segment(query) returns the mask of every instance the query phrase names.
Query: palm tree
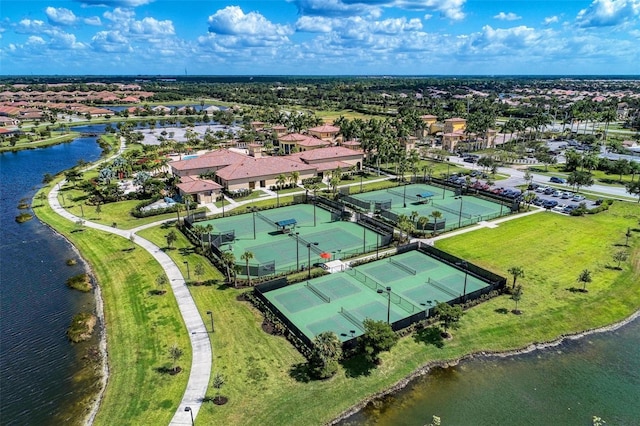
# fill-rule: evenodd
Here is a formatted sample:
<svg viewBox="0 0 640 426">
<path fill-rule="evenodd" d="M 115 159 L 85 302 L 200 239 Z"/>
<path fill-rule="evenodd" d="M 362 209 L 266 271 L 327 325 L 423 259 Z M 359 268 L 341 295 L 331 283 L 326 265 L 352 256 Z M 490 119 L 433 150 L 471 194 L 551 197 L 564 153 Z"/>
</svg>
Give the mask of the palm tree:
<svg viewBox="0 0 640 426">
<path fill-rule="evenodd" d="M 290 174 L 289 179 L 290 184 L 293 186 L 297 185 L 300 175 L 300 173 L 296 171 L 295 171 Z"/>
<path fill-rule="evenodd" d="M 425 216 L 420 216 L 417 221 L 418 229 L 423 230 L 424 230 L 428 222 L 429 222 L 429 218 Z"/>
<path fill-rule="evenodd" d="M 511 299 L 515 301 L 515 308 L 513 312 L 515 314 L 520 314 L 520 312 L 518 309 L 518 303 L 521 299 L 522 298 L 523 290 L 521 285 L 518 285 L 514 290 L 513 295 L 512 293 Z"/>
<path fill-rule="evenodd" d="M 287 177 L 283 174 L 279 174 L 276 178 L 276 184 L 278 189 L 282 189 L 280 188 L 286 183 L 287 179 Z"/>
<path fill-rule="evenodd" d="M 437 227 L 438 219 L 442 218 L 443 215 L 442 212 L 438 211 L 439 210 L 435 210 L 431 212 L 430 216 L 434 218 L 434 228 L 433 230 L 435 235 L 437 232 Z"/>
<path fill-rule="evenodd" d="M 193 196 L 189 194 L 187 194 L 183 196 L 183 201 L 186 207 L 187 214 L 187 218 L 189 218 L 190 213 L 189 212 L 189 207 L 190 205 L 193 201 Z"/>
<path fill-rule="evenodd" d="M 523 278 L 525 275 L 524 269 L 522 267 L 518 266 L 513 266 L 508 269 L 508 273 L 512 275 L 513 277 L 513 281 L 512 288 L 514 288 L 515 289 L 517 278 Z"/>
<path fill-rule="evenodd" d="M 222 253 L 222 259 L 221 259 L 226 271 L 227 281 L 227 282 L 231 282 L 231 276 L 233 268 L 235 264 L 235 255 L 232 253 L 234 252 L 226 251 Z M 234 287 L 236 283 L 234 281 Z"/>
<path fill-rule="evenodd" d="M 244 260 L 246 263 L 246 273 L 248 281 L 249 286 L 251 286 L 251 277 L 249 271 L 249 261 L 255 257 L 253 253 L 252 252 L 247 250 L 241 256 L 241 260 Z"/>
</svg>

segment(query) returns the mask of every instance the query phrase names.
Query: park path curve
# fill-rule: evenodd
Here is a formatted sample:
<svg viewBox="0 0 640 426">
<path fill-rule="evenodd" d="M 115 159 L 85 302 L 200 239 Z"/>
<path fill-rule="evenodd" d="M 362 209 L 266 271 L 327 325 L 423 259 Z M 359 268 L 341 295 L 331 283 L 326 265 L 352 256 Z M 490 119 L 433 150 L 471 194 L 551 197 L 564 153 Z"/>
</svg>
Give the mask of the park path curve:
<svg viewBox="0 0 640 426">
<path fill-rule="evenodd" d="M 212 366 L 212 350 L 208 331 L 200 315 L 183 277 L 178 267 L 167 254 L 162 251 L 160 247 L 143 238 L 136 236 L 134 242 L 149 252 L 163 268 L 168 278 L 189 336 L 192 349 L 192 363 L 187 385 L 181 401 L 169 425 L 192 425 L 192 418 L 196 417 L 206 395 Z M 81 219 L 64 209 L 58 199 L 59 188 L 65 183 L 64 179 L 50 191 L 48 200 L 54 212 L 74 223 Z M 83 226 L 95 229 L 129 239 L 136 230 L 123 230 L 84 220 Z M 188 406 L 191 412 L 185 410 Z M 146 225 L 145 228 L 152 225 Z"/>
</svg>

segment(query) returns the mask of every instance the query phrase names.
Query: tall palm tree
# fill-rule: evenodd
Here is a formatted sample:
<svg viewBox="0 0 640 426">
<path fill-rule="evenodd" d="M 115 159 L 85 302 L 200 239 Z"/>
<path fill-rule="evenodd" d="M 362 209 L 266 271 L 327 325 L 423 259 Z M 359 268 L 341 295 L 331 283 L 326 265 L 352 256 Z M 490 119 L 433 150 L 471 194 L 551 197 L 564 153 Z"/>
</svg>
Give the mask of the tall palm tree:
<svg viewBox="0 0 640 426">
<path fill-rule="evenodd" d="M 583 285 L 582 291 L 586 293 L 586 284 L 591 282 L 592 280 L 591 273 L 588 269 L 584 269 L 579 275 L 577 279 L 577 281 L 582 283 Z"/>
<path fill-rule="evenodd" d="M 279 174 L 276 178 L 276 184 L 279 190 L 286 182 L 287 180 L 287 177 L 283 174 Z"/>
<path fill-rule="evenodd" d="M 235 255 L 230 251 L 226 251 L 222 253 L 222 262 L 225 268 L 227 278 L 227 282 L 231 282 L 231 276 L 233 268 L 235 264 Z M 234 287 L 236 283 L 234 281 Z"/>
<path fill-rule="evenodd" d="M 253 253 L 253 252 L 246 250 L 241 256 L 241 260 L 244 260 L 246 263 L 246 273 L 249 285 L 250 287 L 251 285 L 251 277 L 249 271 L 249 261 L 255 257 Z"/>
<path fill-rule="evenodd" d="M 429 218 L 425 216 L 420 216 L 417 221 L 418 229 L 423 230 L 425 230 L 425 228 L 428 222 L 429 222 Z"/>
<path fill-rule="evenodd" d="M 289 179 L 290 184 L 293 186 L 297 185 L 298 179 L 299 181 L 300 173 L 297 171 L 291 172 Z"/>
<path fill-rule="evenodd" d="M 434 218 L 434 228 L 433 230 L 435 235 L 437 232 L 437 223 L 439 219 L 443 216 L 442 212 L 438 211 L 439 210 L 435 210 L 431 212 L 430 216 Z"/>
</svg>

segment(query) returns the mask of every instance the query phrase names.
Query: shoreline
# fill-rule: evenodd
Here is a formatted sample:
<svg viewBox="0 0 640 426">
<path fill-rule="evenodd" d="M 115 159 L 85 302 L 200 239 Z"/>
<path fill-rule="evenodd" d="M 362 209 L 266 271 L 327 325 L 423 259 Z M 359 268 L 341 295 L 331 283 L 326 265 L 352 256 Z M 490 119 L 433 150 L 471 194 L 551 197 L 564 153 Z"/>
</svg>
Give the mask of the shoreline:
<svg viewBox="0 0 640 426">
<path fill-rule="evenodd" d="M 90 410 L 84 417 L 81 423 L 87 425 L 92 425 L 99 410 L 100 405 L 105 392 L 109 376 L 109 372 L 107 342 L 106 326 L 104 314 L 104 302 L 101 291 L 100 285 L 91 266 L 82 255 L 79 249 L 64 235 L 47 223 L 38 218 L 39 221 L 67 242 L 79 258 L 82 263 L 85 270 L 95 284 L 93 288 L 93 292 L 95 304 L 95 312 L 98 322 L 98 347 L 100 355 L 100 363 L 99 370 L 102 372 L 99 379 L 100 383 L 100 388 L 98 392 L 92 396 L 91 401 L 86 407 Z"/>
<path fill-rule="evenodd" d="M 414 380 L 427 374 L 434 368 L 445 368 L 455 366 L 462 362 L 477 358 L 507 358 L 530 353 L 538 350 L 542 350 L 557 346 L 568 340 L 577 340 L 590 335 L 614 331 L 632 322 L 640 317 L 640 308 L 626 318 L 614 323 L 600 327 L 589 329 L 574 333 L 561 335 L 557 338 L 546 342 L 534 342 L 526 346 L 513 350 L 492 352 L 490 351 L 479 351 L 470 353 L 454 359 L 447 360 L 431 361 L 416 369 L 410 374 L 393 385 L 368 397 L 346 410 L 337 417 L 325 424 L 329 426 L 335 425 L 344 420 L 359 412 L 370 403 L 395 393 L 403 389 Z"/>
</svg>

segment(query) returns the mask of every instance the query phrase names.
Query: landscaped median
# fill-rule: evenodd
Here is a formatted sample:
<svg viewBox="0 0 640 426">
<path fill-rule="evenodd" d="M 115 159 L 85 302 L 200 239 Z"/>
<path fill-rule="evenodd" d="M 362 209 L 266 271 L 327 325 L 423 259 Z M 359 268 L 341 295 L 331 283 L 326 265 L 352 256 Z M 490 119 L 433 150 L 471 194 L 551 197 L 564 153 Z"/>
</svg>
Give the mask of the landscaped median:
<svg viewBox="0 0 640 426">
<path fill-rule="evenodd" d="M 177 239 L 167 253 L 181 269 L 184 276 L 191 275 L 189 289 L 209 330 L 208 310 L 212 312 L 215 332 L 211 334 L 213 354 L 212 377 L 220 372 L 226 381 L 220 392 L 230 401 L 222 407 L 206 401 L 198 415 L 197 422 L 204 424 L 281 424 L 314 425 L 328 422 L 354 405 L 392 386 L 430 362 L 456 359 L 472 352 L 515 350 L 536 342 L 551 341 L 560 336 L 610 324 L 626 318 L 640 308 L 640 231 L 640 207 L 634 203 L 615 202 L 609 211 L 582 217 L 567 217 L 551 213 L 538 214 L 502 223 L 498 228 L 481 230 L 438 241 L 438 247 L 504 276 L 512 266 L 522 266 L 526 275 L 518 280 L 525 290 L 519 305 L 522 315 L 510 314 L 515 302 L 506 294 L 468 310 L 452 339 L 439 348 L 419 334 L 403 338 L 391 352 L 382 354 L 382 365 L 372 369 L 358 358 L 346 361 L 334 378 L 324 381 L 307 380 L 304 359 L 285 338 L 270 335 L 262 330 L 262 315 L 241 297 L 249 289 L 237 289 L 222 284 L 222 275 L 193 250 L 184 236 L 176 231 Z M 185 386 L 190 362 L 188 339 L 172 294 L 151 297 L 160 268 L 141 248 L 131 249 L 131 241 L 88 229 L 71 233 L 76 226 L 54 214 L 48 207 L 36 208 L 39 216 L 67 235 L 91 263 L 102 288 L 106 314 L 111 374 L 105 397 L 97 418 L 97 424 L 167 424 L 175 411 Z M 175 376 L 157 373 L 156 368 L 171 364 L 166 351 L 176 342 L 186 353 L 178 363 L 186 370 Z M 166 250 L 166 235 L 175 228 L 172 223 L 141 230 L 140 235 Z M 587 287 L 588 294 L 570 290 L 578 285 L 577 276 L 584 269 L 591 269 L 593 280 Z M 612 257 L 614 252 L 625 249 L 631 255 L 619 271 Z M 204 271 L 196 277 L 194 273 L 196 264 L 204 265 Z M 628 247 L 624 247 L 627 228 L 632 229 Z M 216 395 L 211 386 L 207 396 Z M 211 285 L 195 285 L 200 280 Z"/>
</svg>

